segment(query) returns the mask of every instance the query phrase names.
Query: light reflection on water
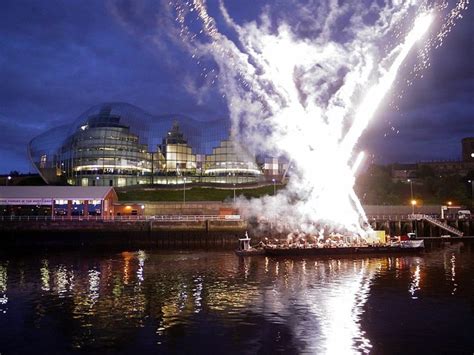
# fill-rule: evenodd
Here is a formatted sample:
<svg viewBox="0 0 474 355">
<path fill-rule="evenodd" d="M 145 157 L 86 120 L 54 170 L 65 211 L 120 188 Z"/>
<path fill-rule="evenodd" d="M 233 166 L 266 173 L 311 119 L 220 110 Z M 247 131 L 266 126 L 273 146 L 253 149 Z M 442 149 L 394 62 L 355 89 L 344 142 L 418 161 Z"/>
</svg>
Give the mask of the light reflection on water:
<svg viewBox="0 0 474 355">
<path fill-rule="evenodd" d="M 410 303 L 412 307 L 429 300 L 433 292 L 444 297 L 448 290 L 450 298 L 461 293 L 458 264 L 471 271 L 471 258 L 460 258 L 460 248 L 419 257 L 399 257 L 340 259 L 274 259 L 266 257 L 239 258 L 228 252 L 199 252 L 177 253 L 130 251 L 110 255 L 59 255 L 18 257 L 0 260 L 0 309 L 3 313 L 0 332 L 13 337 L 35 338 L 37 332 L 44 336 L 44 347 L 59 346 L 48 343 L 48 337 L 61 337 L 59 352 L 77 349 L 134 351 L 152 346 L 163 352 L 193 350 L 196 340 L 216 352 L 254 353 L 261 351 L 271 352 L 344 354 L 377 352 L 373 344 L 381 344 L 378 333 L 379 317 L 373 318 L 372 308 L 376 308 L 376 300 Z M 25 324 L 20 333 L 8 324 L 18 322 L 19 317 Z M 446 275 L 444 284 L 439 284 L 439 273 Z"/>
<path fill-rule="evenodd" d="M 0 316 L 6 313 L 8 308 L 7 307 L 8 302 L 7 289 L 8 276 L 7 275 L 7 263 L 3 264 L 0 264 Z"/>
</svg>

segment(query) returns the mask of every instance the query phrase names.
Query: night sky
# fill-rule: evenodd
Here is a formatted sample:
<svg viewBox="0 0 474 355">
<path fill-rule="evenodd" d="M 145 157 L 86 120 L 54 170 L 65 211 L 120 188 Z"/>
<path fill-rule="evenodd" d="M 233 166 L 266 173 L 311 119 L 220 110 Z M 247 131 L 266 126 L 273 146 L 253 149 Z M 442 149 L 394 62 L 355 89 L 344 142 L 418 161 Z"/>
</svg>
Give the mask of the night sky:
<svg viewBox="0 0 474 355">
<path fill-rule="evenodd" d="M 0 3 L 0 174 L 15 170 L 23 172 L 33 171 L 26 154 L 26 146 L 29 140 L 47 129 L 73 120 L 93 105 L 103 102 L 129 102 L 153 114 L 180 113 L 202 121 L 228 117 L 226 105 L 214 89 L 204 89 L 199 79 L 199 68 L 185 52 L 176 47 L 166 39 L 167 23 L 160 20 L 160 1 L 37 1 L 5 0 Z M 430 52 L 431 66 L 423 72 L 423 77 L 408 88 L 401 85 L 392 91 L 384 106 L 380 108 L 369 130 L 364 134 L 361 146 L 374 156 L 374 161 L 383 163 L 446 159 L 460 159 L 460 138 L 474 135 L 474 10 L 468 9 L 444 42 L 443 46 Z M 255 17 L 255 1 L 239 0 L 237 4 L 226 1 L 234 18 L 241 21 Z M 284 6 L 284 1 L 272 1 L 273 6 Z"/>
</svg>

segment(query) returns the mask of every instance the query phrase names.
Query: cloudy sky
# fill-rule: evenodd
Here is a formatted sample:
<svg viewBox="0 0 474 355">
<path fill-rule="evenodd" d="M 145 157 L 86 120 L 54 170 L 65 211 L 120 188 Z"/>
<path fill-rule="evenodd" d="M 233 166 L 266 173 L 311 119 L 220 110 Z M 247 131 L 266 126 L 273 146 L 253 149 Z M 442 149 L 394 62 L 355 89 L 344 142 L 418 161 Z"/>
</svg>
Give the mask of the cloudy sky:
<svg viewBox="0 0 474 355">
<path fill-rule="evenodd" d="M 200 69 L 187 53 L 169 41 L 167 21 L 160 21 L 170 14 L 163 13 L 158 1 L 75 1 L 51 0 L 45 1 L 3 0 L 0 5 L 0 174 L 15 170 L 23 172 L 33 171 L 28 161 L 26 147 L 28 141 L 45 130 L 65 122 L 70 122 L 90 107 L 102 102 L 128 102 L 154 114 L 180 113 L 201 120 L 207 120 L 228 117 L 228 110 L 220 95 L 203 87 L 199 79 Z M 430 67 L 424 70 L 422 79 L 415 80 L 411 86 L 394 89 L 362 138 L 361 146 L 373 154 L 376 161 L 385 163 L 460 158 L 460 138 L 474 135 L 474 11 L 469 9 L 453 29 L 442 46 L 430 52 Z M 256 16 L 255 0 L 254 1 L 226 2 L 232 15 L 240 21 L 251 20 Z M 285 6 L 285 1 L 274 0 L 273 6 Z"/>
</svg>

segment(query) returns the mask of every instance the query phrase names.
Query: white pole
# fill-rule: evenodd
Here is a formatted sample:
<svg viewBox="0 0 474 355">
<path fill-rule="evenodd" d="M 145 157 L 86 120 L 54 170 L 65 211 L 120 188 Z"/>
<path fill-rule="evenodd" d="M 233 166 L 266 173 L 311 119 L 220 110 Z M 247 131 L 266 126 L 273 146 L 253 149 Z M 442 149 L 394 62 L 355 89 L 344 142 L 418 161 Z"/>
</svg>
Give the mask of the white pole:
<svg viewBox="0 0 474 355">
<path fill-rule="evenodd" d="M 183 203 L 184 205 L 186 201 L 185 196 L 185 190 L 186 178 L 184 178 L 183 191 Z"/>
</svg>

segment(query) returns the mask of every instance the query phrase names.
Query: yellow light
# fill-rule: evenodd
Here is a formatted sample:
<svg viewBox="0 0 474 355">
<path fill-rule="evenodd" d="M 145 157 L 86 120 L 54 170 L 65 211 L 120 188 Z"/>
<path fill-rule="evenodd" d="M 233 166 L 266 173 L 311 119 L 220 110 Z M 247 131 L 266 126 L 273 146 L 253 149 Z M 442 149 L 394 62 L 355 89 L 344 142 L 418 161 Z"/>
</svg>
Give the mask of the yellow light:
<svg viewBox="0 0 474 355">
<path fill-rule="evenodd" d="M 125 205 L 125 209 L 129 210 L 130 208 L 131 210 L 131 206 L 127 205 L 126 207 Z"/>
<path fill-rule="evenodd" d="M 417 201 L 415 200 L 411 200 L 411 204 L 414 205 L 418 204 L 417 203 Z"/>
</svg>

